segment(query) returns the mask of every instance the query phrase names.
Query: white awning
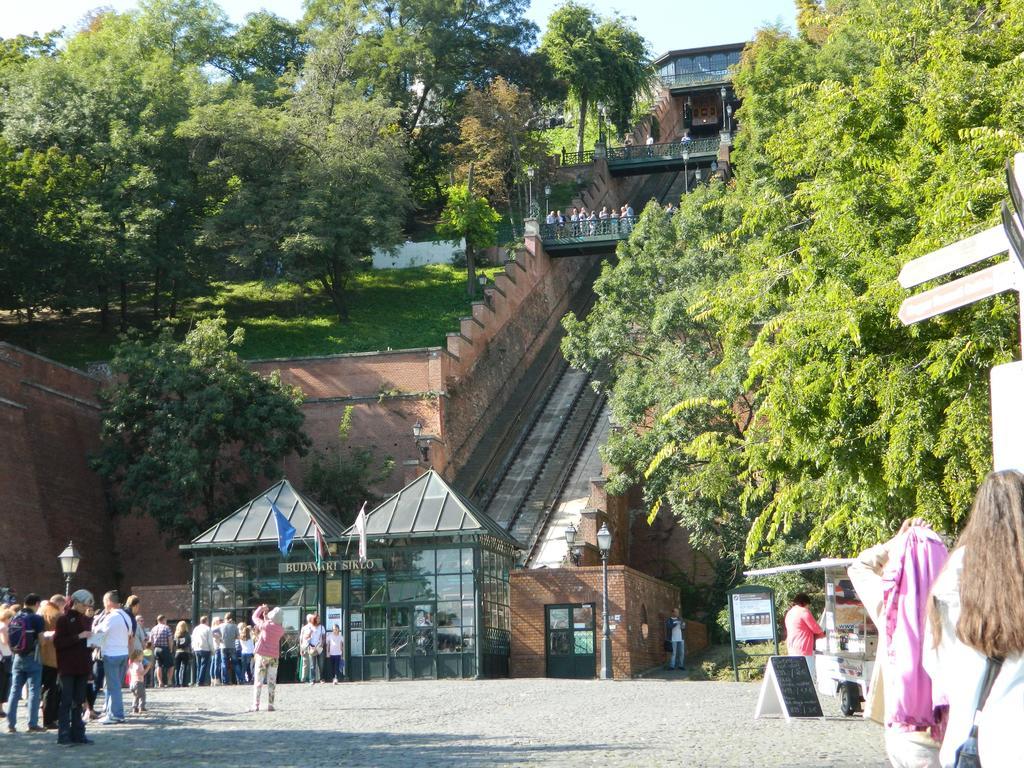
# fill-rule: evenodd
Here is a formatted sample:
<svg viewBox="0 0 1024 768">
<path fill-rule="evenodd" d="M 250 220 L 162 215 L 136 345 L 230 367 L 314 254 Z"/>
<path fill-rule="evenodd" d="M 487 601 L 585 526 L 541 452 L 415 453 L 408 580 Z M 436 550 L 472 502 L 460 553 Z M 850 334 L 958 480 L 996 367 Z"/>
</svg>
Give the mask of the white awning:
<svg viewBox="0 0 1024 768">
<path fill-rule="evenodd" d="M 745 576 L 764 576 L 805 570 L 831 568 L 843 568 L 847 567 L 855 562 L 855 558 L 823 558 L 823 559 L 803 564 L 799 564 L 752 570 L 743 572 Z"/>
</svg>

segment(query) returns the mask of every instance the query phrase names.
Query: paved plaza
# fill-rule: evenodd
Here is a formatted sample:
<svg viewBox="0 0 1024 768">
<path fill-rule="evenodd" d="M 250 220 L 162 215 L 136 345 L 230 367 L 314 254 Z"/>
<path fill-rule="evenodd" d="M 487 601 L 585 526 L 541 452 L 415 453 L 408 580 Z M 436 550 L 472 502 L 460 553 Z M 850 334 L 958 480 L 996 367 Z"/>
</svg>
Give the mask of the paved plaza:
<svg viewBox="0 0 1024 768">
<path fill-rule="evenodd" d="M 56 746 L 54 733 L 10 735 L 0 741 L 8 765 L 53 766 L 99 765 L 258 766 L 446 766 L 657 766 L 725 768 L 885 767 L 881 727 L 857 718 L 842 718 L 833 699 L 823 700 L 827 719 L 811 721 L 753 720 L 758 685 L 647 679 L 624 682 L 517 679 L 478 681 L 430 681 L 307 686 L 279 685 L 277 712 L 247 713 L 251 692 L 247 686 L 149 691 L 149 712 L 118 726 L 89 726 L 93 746 L 70 748 Z"/>
</svg>

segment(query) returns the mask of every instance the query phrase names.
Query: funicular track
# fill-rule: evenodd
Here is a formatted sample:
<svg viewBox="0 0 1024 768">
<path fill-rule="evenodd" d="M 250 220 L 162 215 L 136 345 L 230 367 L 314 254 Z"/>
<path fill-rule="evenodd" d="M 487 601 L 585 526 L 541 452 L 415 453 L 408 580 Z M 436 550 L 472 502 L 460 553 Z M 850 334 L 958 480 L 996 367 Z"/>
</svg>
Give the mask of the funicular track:
<svg viewBox="0 0 1024 768">
<path fill-rule="evenodd" d="M 593 390 L 594 374 L 570 368 L 558 349 L 562 335 L 560 331 L 554 334 L 525 377 L 512 401 L 518 404 L 505 424 L 493 431 L 499 433 L 484 452 L 489 458 L 468 469 L 465 478 L 472 478 L 470 494 L 490 517 L 503 526 L 526 547 L 522 563 L 528 564 L 537 554 L 540 541 L 570 482 L 605 407 L 605 397 Z M 685 185 L 682 171 L 653 174 L 644 182 L 640 191 L 662 204 L 669 199 L 679 200 L 676 190 Z M 592 308 L 595 299 L 589 278 L 571 302 L 577 316 L 585 316 Z"/>
</svg>

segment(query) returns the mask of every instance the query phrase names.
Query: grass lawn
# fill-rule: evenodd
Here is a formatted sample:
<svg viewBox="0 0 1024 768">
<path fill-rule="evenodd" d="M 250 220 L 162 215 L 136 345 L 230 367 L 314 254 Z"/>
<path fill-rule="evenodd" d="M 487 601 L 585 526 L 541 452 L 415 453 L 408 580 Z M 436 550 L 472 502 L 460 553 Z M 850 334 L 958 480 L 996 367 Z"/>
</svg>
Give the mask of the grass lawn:
<svg viewBox="0 0 1024 768">
<path fill-rule="evenodd" d="M 422 267 L 362 272 L 354 279 L 349 289 L 350 320 L 343 325 L 333 313 L 330 301 L 313 285 L 255 282 L 214 284 L 210 293 L 185 302 L 178 322 L 183 335 L 190 320 L 224 311 L 231 329 L 240 326 L 245 329 L 245 342 L 239 353 L 246 359 L 308 356 L 444 345 L 445 333 L 458 330 L 458 318 L 469 315 L 470 301 L 465 290 L 466 271 L 446 265 L 431 265 Z M 82 310 L 69 317 L 49 316 L 25 324 L 0 313 L 0 339 L 74 366 L 110 359 L 112 346 L 117 342 L 117 332 L 101 333 L 97 310 Z M 150 318 L 142 305 L 132 316 L 133 323 L 145 328 Z M 482 271 L 492 279 L 502 268 L 488 267 Z"/>
</svg>

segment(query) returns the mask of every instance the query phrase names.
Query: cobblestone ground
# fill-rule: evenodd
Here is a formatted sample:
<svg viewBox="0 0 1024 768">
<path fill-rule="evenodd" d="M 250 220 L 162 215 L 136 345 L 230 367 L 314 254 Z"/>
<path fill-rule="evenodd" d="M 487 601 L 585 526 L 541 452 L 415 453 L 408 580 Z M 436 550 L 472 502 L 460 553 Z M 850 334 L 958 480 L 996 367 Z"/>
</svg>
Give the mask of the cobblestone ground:
<svg viewBox="0 0 1024 768">
<path fill-rule="evenodd" d="M 277 712 L 248 713 L 249 687 L 149 690 L 149 713 L 129 718 L 125 725 L 88 727 L 94 746 L 58 748 L 55 733 L 9 735 L 0 739 L 5 764 L 59 768 L 81 765 L 126 767 L 140 765 L 225 766 L 446 766 L 659 766 L 719 768 L 820 768 L 824 766 L 884 768 L 881 728 L 871 722 L 841 716 L 834 699 L 823 699 L 826 719 L 813 721 L 753 720 L 758 685 L 659 679 L 618 682 L 519 679 L 482 681 L 431 681 L 278 687 Z M 25 729 L 24 712 L 19 712 L 19 729 Z"/>
</svg>

